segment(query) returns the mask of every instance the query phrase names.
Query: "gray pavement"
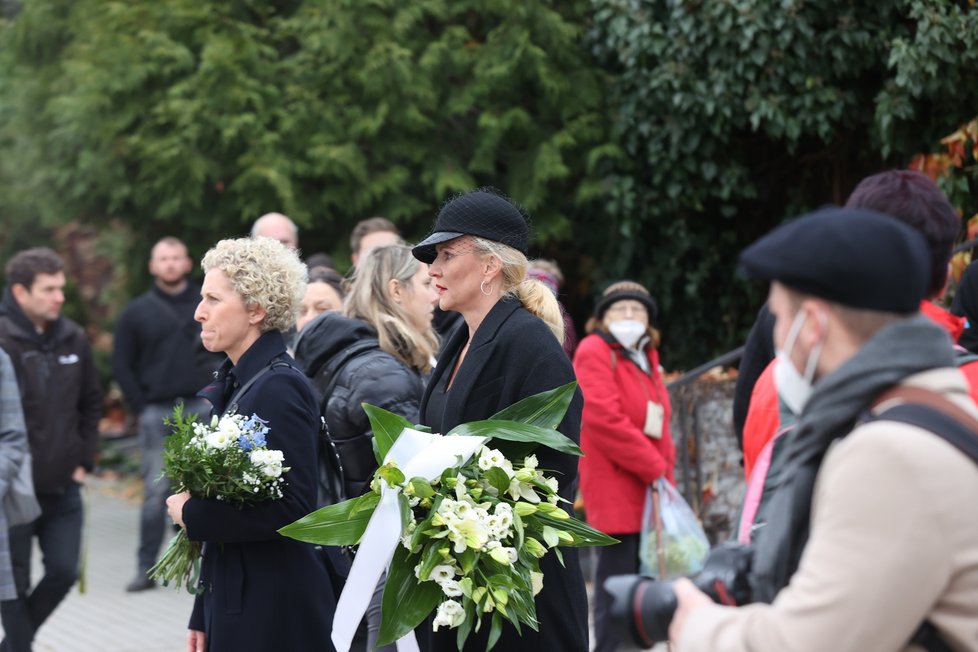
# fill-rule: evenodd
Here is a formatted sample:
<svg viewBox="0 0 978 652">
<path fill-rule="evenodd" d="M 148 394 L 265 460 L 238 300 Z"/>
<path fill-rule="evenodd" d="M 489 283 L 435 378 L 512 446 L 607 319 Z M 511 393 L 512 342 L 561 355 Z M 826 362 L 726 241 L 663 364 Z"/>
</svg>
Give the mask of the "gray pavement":
<svg viewBox="0 0 978 652">
<path fill-rule="evenodd" d="M 34 652 L 185 652 L 186 628 L 194 598 L 184 591 L 161 587 L 134 594 L 126 593 L 124 587 L 134 576 L 138 529 L 138 503 L 121 497 L 114 481 L 93 478 L 86 488 L 87 591 L 82 595 L 76 586 L 39 631 L 34 646 Z M 40 553 L 35 547 L 32 579 L 35 583 L 40 577 Z"/>
</svg>

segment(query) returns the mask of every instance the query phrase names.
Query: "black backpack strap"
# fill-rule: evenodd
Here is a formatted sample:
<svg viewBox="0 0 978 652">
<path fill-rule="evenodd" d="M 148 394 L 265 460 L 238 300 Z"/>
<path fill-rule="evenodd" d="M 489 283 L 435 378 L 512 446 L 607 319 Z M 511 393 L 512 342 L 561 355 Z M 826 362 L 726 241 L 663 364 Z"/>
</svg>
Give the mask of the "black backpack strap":
<svg viewBox="0 0 978 652">
<path fill-rule="evenodd" d="M 917 402 L 900 403 L 874 416 L 871 420 L 883 420 L 901 422 L 921 428 L 930 432 L 951 444 L 978 465 L 978 429 L 974 428 L 974 419 L 968 415 L 955 412 L 959 409 L 941 396 L 941 402 L 928 398 L 928 404 Z M 917 645 L 930 652 L 953 652 L 941 637 L 935 626 L 929 621 L 925 621 L 914 634 L 909 644 Z M 952 406 L 941 405 L 944 401 Z M 953 417 L 949 412 L 955 413 Z"/>
<path fill-rule="evenodd" d="M 340 450 L 332 436 L 325 418 L 327 404 L 344 368 L 359 355 L 350 353 L 333 371 L 330 380 L 323 392 L 319 407 L 321 424 L 320 435 L 320 461 L 319 496 L 318 500 L 320 506 L 338 503 L 352 497 L 347 489 L 347 479 Z"/>
</svg>

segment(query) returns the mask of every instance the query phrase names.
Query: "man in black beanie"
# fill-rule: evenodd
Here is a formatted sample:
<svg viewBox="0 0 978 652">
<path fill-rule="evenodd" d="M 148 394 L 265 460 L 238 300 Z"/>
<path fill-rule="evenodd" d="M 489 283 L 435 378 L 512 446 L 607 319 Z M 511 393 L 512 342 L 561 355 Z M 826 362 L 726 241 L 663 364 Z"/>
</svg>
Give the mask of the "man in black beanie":
<svg viewBox="0 0 978 652">
<path fill-rule="evenodd" d="M 977 650 L 978 642 L 978 519 L 966 518 L 978 493 L 978 464 L 944 438 L 952 431 L 974 439 L 978 409 L 968 396 L 968 386 L 956 367 L 948 333 L 919 314 L 919 303 L 928 293 L 930 272 L 927 246 L 919 232 L 885 215 L 849 208 L 823 211 L 797 219 L 771 232 L 742 253 L 740 261 L 748 275 L 771 282 L 768 304 L 776 320 L 774 338 L 779 357 L 775 374 L 779 396 L 800 408 L 799 425 L 788 435 L 784 480 L 775 492 L 767 525 L 757 532 L 750 583 L 755 604 L 737 608 L 717 605 L 685 579 L 674 584 L 679 604 L 669 632 L 678 652 L 885 651 L 910 649 L 911 643 L 930 649 Z"/>
</svg>

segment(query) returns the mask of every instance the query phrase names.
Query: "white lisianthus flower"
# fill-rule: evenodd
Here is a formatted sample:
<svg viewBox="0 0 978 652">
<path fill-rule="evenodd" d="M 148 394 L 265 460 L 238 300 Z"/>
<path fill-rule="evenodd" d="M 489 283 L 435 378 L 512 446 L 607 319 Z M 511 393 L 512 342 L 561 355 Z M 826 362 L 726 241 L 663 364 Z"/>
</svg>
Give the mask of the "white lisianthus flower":
<svg viewBox="0 0 978 652">
<path fill-rule="evenodd" d="M 453 600 L 446 600 L 438 606 L 433 623 L 433 631 L 437 631 L 440 626 L 452 628 L 457 627 L 462 624 L 465 618 L 465 613 L 461 604 Z"/>
<path fill-rule="evenodd" d="M 506 547 L 502 549 L 505 550 L 509 558 L 510 564 L 515 564 L 518 560 L 518 551 L 513 547 Z"/>
<path fill-rule="evenodd" d="M 455 576 L 455 572 L 453 567 L 449 565 L 436 565 L 431 571 L 429 575 L 429 579 L 434 581 L 440 585 L 449 580 L 453 580 Z"/>
<path fill-rule="evenodd" d="M 284 453 L 279 450 L 255 450 L 250 453 L 250 459 L 253 465 L 258 468 L 266 477 L 273 478 L 279 477 L 283 471 Z"/>
<path fill-rule="evenodd" d="M 525 468 L 533 470 L 537 468 L 538 464 L 538 460 L 536 456 L 532 454 L 526 457 L 525 457 L 523 466 Z"/>
<path fill-rule="evenodd" d="M 458 597 L 464 595 L 457 580 L 452 579 L 440 583 L 441 591 L 448 597 Z"/>
</svg>

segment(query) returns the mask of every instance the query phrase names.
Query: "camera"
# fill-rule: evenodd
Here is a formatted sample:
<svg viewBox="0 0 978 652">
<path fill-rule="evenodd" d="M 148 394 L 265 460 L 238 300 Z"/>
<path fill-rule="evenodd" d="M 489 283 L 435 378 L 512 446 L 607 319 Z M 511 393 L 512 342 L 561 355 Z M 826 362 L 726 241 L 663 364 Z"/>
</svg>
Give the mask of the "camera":
<svg viewBox="0 0 978 652">
<path fill-rule="evenodd" d="M 668 629 L 677 607 L 677 601 L 671 581 L 662 582 L 638 575 L 611 576 L 605 583 L 605 588 L 611 595 L 614 601 L 610 611 L 612 620 L 624 647 L 630 645 L 649 649 L 656 643 L 668 640 Z M 701 572 L 690 578 L 698 588 L 720 604 L 740 605 L 752 602 L 749 579 L 752 557 L 752 548 L 737 543 L 728 543 L 711 550 Z"/>
</svg>

